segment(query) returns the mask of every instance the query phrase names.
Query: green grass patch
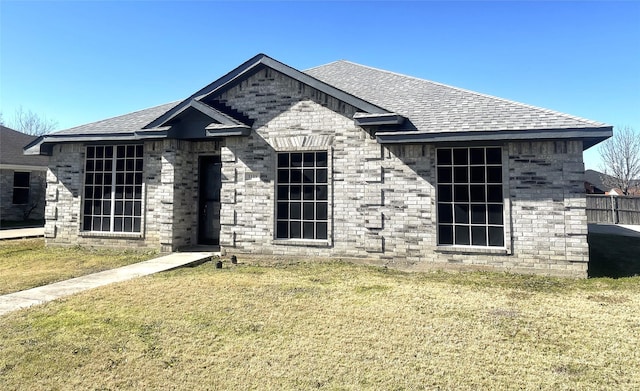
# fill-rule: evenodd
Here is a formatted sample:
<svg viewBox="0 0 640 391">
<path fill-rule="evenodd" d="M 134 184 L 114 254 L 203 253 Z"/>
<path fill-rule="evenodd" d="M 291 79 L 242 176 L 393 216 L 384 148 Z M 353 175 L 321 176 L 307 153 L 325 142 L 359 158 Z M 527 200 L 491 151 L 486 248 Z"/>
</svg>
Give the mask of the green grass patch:
<svg viewBox="0 0 640 391">
<path fill-rule="evenodd" d="M 175 270 L 97 289 L 26 310 L 17 311 L 0 318 L 0 382 L 4 389 L 179 390 L 203 389 L 306 390 L 522 389 L 623 390 L 640 388 L 640 355 L 636 354 L 640 339 L 640 277 L 613 280 L 597 278 L 582 280 L 477 272 L 404 273 L 340 262 L 304 262 L 273 265 L 242 264 L 216 269 L 211 263 Z"/>
<path fill-rule="evenodd" d="M 28 239 L 24 240 L 16 240 L 0 241 L 0 294 L 10 293 L 105 270 L 153 258 L 157 254 L 149 252 L 137 252 L 133 251 L 93 249 L 84 247 L 58 248 L 45 247 L 43 239 Z"/>
</svg>

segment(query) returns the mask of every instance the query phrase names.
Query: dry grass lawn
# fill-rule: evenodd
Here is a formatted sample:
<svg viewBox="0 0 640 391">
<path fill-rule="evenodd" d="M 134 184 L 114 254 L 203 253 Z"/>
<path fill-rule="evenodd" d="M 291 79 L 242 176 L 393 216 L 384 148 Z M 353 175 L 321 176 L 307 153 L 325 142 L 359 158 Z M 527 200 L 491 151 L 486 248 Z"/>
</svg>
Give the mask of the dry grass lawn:
<svg viewBox="0 0 640 391">
<path fill-rule="evenodd" d="M 411 274 L 335 261 L 319 263 L 242 264 L 217 270 L 209 263 L 197 267 L 180 269 L 90 291 L 59 301 L 0 317 L 0 383 L 3 389 L 118 390 L 156 389 L 161 390 L 400 390 L 447 389 L 640 390 L 640 278 L 575 280 L 481 272 Z"/>
<path fill-rule="evenodd" d="M 158 254 L 128 251 L 98 250 L 83 247 L 63 248 L 45 248 L 43 239 L 28 239 L 24 240 L 10 240 L 0 241 L 0 294 L 10 293 L 105 270 L 153 258 Z"/>
</svg>

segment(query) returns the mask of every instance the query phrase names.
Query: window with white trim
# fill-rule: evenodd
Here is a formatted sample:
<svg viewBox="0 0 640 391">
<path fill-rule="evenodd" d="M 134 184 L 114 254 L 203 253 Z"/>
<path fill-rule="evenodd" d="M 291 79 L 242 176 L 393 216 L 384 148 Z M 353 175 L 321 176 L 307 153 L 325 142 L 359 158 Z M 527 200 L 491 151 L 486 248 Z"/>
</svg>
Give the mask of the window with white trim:
<svg viewBox="0 0 640 391">
<path fill-rule="evenodd" d="M 23 205 L 29 203 L 30 183 L 30 172 L 14 172 L 13 185 L 13 192 L 12 203 L 16 205 Z"/>
<path fill-rule="evenodd" d="M 314 152 L 282 152 L 277 154 L 276 217 L 276 239 L 326 240 L 328 236 L 328 153 L 324 150 Z"/>
<path fill-rule="evenodd" d="M 141 233 L 142 218 L 143 145 L 124 145 L 108 146 L 99 145 L 86 147 L 85 175 L 83 210 L 83 231 Z"/>
<path fill-rule="evenodd" d="M 438 245 L 504 247 L 504 208 L 502 170 L 502 149 L 498 147 L 467 147 L 463 148 L 437 148 L 437 195 Z"/>
</svg>

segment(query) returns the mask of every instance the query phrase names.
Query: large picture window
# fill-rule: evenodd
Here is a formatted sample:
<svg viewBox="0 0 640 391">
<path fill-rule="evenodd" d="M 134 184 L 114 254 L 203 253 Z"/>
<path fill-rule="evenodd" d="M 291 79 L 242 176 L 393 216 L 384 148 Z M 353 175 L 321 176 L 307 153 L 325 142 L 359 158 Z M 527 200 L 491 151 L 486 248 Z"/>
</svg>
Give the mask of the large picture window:
<svg viewBox="0 0 640 391">
<path fill-rule="evenodd" d="M 437 148 L 437 189 L 438 245 L 451 245 L 504 247 L 504 209 L 502 177 L 502 149 L 498 147 L 475 147 L 471 148 Z"/>
<path fill-rule="evenodd" d="M 13 185 L 13 192 L 12 203 L 16 205 L 28 204 L 29 200 L 30 184 L 30 172 L 14 172 Z"/>
<path fill-rule="evenodd" d="M 326 240 L 328 236 L 328 154 L 325 150 L 321 152 L 285 152 L 277 154 L 277 176 L 276 239 L 293 239 Z"/>
<path fill-rule="evenodd" d="M 88 146 L 86 150 L 84 197 L 83 212 L 83 231 L 118 232 L 141 232 L 142 216 L 143 153 L 143 145 L 119 145 L 115 146 Z"/>
</svg>

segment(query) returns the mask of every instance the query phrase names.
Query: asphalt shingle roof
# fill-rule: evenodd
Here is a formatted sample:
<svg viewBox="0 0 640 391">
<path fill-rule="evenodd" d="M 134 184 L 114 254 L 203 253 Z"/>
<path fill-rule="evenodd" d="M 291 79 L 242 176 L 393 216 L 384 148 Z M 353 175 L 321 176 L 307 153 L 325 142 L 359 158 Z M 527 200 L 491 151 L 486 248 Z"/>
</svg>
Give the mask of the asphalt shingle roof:
<svg viewBox="0 0 640 391">
<path fill-rule="evenodd" d="M 357 64 L 342 60 L 303 71 L 311 76 L 370 102 L 407 117 L 419 131 L 435 132 L 480 131 L 585 128 L 607 126 L 606 124 L 520 103 L 430 81 Z"/>
<path fill-rule="evenodd" d="M 179 101 L 169 103 L 137 111 L 123 115 L 63 130 L 55 133 L 55 135 L 92 135 L 122 133 L 132 133 L 143 128 L 143 127 L 175 106 Z"/>
<path fill-rule="evenodd" d="M 37 166 L 47 166 L 49 158 L 45 156 L 29 156 L 23 155 L 22 148 L 37 138 L 37 137 L 25 134 L 4 126 L 0 126 L 0 164 L 22 165 Z"/>
<path fill-rule="evenodd" d="M 520 103 L 430 81 L 357 64 L 341 60 L 306 70 L 303 73 L 356 97 L 375 105 L 408 118 L 409 122 L 404 125 L 404 129 L 422 132 L 454 132 L 544 129 L 578 129 L 606 127 L 606 124 Z M 128 134 L 141 129 L 180 103 L 177 101 L 56 132 L 55 136 L 74 135 Z"/>
</svg>

